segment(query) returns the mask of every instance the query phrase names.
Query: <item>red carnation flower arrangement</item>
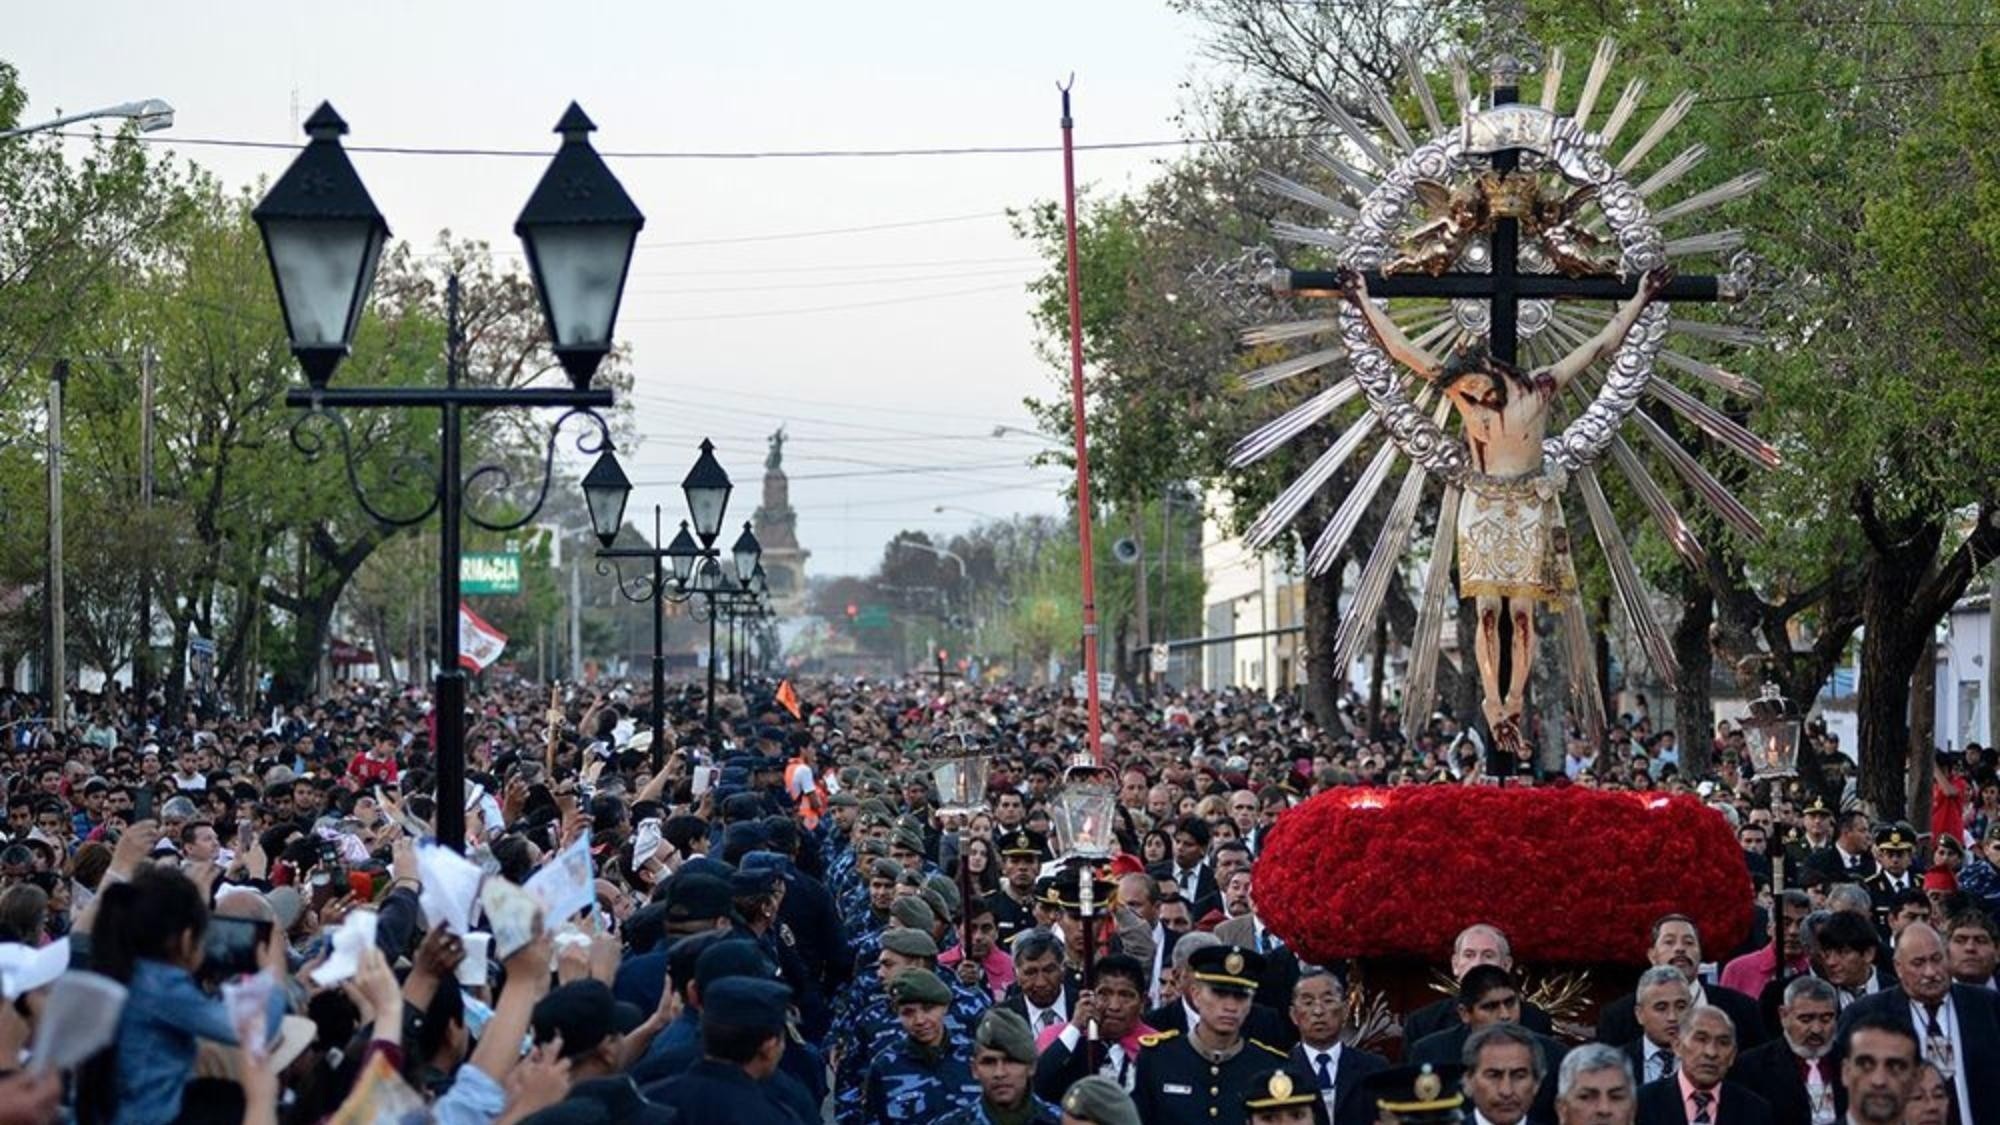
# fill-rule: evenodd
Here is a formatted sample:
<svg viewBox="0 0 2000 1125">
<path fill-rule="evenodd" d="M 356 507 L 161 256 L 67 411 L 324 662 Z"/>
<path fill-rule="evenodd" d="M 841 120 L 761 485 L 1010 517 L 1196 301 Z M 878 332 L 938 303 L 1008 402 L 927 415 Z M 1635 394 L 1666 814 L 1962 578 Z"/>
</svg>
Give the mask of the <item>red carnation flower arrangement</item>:
<svg viewBox="0 0 2000 1125">
<path fill-rule="evenodd" d="M 1307 962 L 1328 963 L 1349 957 L 1440 958 L 1461 929 L 1478 921 L 1494 924 L 1509 936 L 1517 960 L 1543 964 L 1642 963 L 1653 920 L 1677 912 L 1695 919 L 1709 951 L 1729 950 L 1743 942 L 1752 920 L 1753 899 L 1747 863 L 1724 817 L 1692 797 L 1593 791 L 1574 787 L 1540 789 L 1426 786 L 1385 789 L 1336 788 L 1282 815 L 1253 871 L 1257 911 Z"/>
</svg>

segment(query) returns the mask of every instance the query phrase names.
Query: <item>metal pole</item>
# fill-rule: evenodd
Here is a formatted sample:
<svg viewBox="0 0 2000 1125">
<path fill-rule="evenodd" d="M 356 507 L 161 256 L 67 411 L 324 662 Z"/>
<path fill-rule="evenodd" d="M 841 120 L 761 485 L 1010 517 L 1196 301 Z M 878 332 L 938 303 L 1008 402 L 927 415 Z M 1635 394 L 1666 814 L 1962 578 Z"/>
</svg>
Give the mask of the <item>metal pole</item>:
<svg viewBox="0 0 2000 1125">
<path fill-rule="evenodd" d="M 579 553 L 572 553 L 569 569 L 569 649 L 570 683 L 579 685 L 583 679 L 583 666 L 581 644 L 581 615 L 582 609 L 580 575 L 581 571 L 581 559 Z"/>
<path fill-rule="evenodd" d="M 459 664 L 461 461 L 459 404 L 447 401 L 440 409 L 441 460 L 440 479 L 439 665 L 434 685 L 437 791 L 436 820 L 440 842 L 462 853 L 465 849 L 465 759 L 464 736 L 465 675 Z M 447 283 L 447 386 L 455 388 L 459 382 L 460 336 L 459 315 L 460 287 L 455 274 Z"/>
<path fill-rule="evenodd" d="M 48 549 L 48 610 L 50 617 L 49 662 L 51 675 L 48 686 L 51 730 L 59 736 L 66 722 L 66 690 L 65 613 L 63 571 L 63 453 L 62 430 L 64 386 L 70 372 L 67 359 L 59 359 L 54 364 L 49 385 L 47 435 L 49 504 Z"/>
<path fill-rule="evenodd" d="M 142 510 L 150 515 L 154 498 L 154 349 L 148 344 L 141 348 L 140 363 L 140 497 Z M 153 561 L 149 556 L 140 574 L 138 633 L 133 660 L 133 684 L 138 706 L 137 716 L 143 733 L 151 686 L 152 593 Z"/>
<path fill-rule="evenodd" d="M 716 604 L 713 593 L 704 594 L 707 601 L 708 611 L 708 657 L 706 703 L 706 723 L 711 755 L 721 751 L 716 716 L 716 665 L 717 661 L 716 644 Z"/>
<path fill-rule="evenodd" d="M 1160 588 L 1157 600 L 1158 608 L 1158 626 L 1154 636 L 1163 640 L 1173 635 L 1170 608 L 1170 546 L 1172 530 L 1171 517 L 1173 505 L 1173 491 L 1170 485 L 1163 485 L 1161 498 L 1162 518 Z"/>
<path fill-rule="evenodd" d="M 661 541 L 661 508 L 655 504 L 655 525 L 652 596 L 653 608 L 652 697 L 652 732 L 651 763 L 656 774 L 664 766 L 664 706 L 665 684 L 664 630 L 666 581 L 662 555 L 658 550 Z"/>
<path fill-rule="evenodd" d="M 1083 346 L 1078 258 L 1073 132 L 1069 87 L 1061 88 L 1066 235 L 1067 282 L 1070 326 L 1070 362 L 1074 439 L 1077 473 L 1077 504 L 1081 558 L 1082 636 L 1088 723 L 1088 750 L 1100 766 L 1103 762 L 1100 744 L 1101 718 L 1098 685 L 1098 628 L 1095 596 L 1085 399 L 1083 376 Z"/>
<path fill-rule="evenodd" d="M 1988 674 L 1985 695 L 1987 740 L 1986 745 L 1989 749 L 2000 744 L 2000 558 L 1992 565 L 1988 583 L 1988 637 L 1986 664 Z"/>
</svg>

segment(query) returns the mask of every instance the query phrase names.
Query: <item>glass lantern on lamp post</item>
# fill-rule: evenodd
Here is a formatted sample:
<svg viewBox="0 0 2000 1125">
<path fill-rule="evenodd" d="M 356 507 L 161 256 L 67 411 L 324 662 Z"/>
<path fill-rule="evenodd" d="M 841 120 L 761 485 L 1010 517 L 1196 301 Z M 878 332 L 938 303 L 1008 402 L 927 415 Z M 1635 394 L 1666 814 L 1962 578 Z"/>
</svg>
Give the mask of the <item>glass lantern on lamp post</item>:
<svg viewBox="0 0 2000 1125">
<path fill-rule="evenodd" d="M 1066 859 L 1081 859 L 1095 862 L 1111 858 L 1115 845 L 1117 793 L 1111 785 L 1094 780 L 1070 782 L 1055 794 L 1051 823 L 1059 854 Z"/>
<path fill-rule="evenodd" d="M 1758 697 L 1750 702 L 1750 717 L 1743 721 L 1747 747 L 1755 775 L 1758 780 L 1796 778 L 1803 722 L 1796 709 L 1775 684 L 1765 681 Z"/>
</svg>

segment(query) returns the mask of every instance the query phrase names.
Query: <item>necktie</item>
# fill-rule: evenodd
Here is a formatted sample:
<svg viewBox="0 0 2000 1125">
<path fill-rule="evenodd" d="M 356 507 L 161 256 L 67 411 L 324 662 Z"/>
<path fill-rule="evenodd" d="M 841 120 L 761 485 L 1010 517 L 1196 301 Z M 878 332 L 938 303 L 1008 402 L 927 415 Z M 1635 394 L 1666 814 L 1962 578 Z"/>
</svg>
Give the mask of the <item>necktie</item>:
<svg viewBox="0 0 2000 1125">
<path fill-rule="evenodd" d="M 1952 1042 L 1943 1028 L 1939 1016 L 1941 1005 L 1926 1004 L 1927 1021 L 1925 1057 L 1933 1063 L 1947 1080 L 1955 1078 L 1955 1055 Z"/>
<path fill-rule="evenodd" d="M 1710 1111 L 1710 1107 L 1714 1100 L 1714 1093 L 1698 1090 L 1693 1092 L 1692 1097 L 1696 1110 L 1692 1125 L 1713 1125 L 1714 1118 Z"/>
<path fill-rule="evenodd" d="M 1820 1060 L 1802 1060 L 1801 1064 L 1803 1072 L 1802 1077 L 1811 1113 L 1810 1125 L 1829 1125 L 1835 1120 L 1832 1087 L 1826 1082 Z"/>
<path fill-rule="evenodd" d="M 1322 1052 L 1316 1054 L 1315 1061 L 1320 1091 L 1330 1091 L 1334 1085 L 1334 1078 L 1329 1066 L 1332 1056 L 1328 1053 Z"/>
<path fill-rule="evenodd" d="M 1037 1017 L 1037 1032 L 1044 1030 L 1054 1025 L 1056 1021 L 1056 1015 L 1053 1009 L 1043 1009 Z"/>
<path fill-rule="evenodd" d="M 1653 1055 L 1653 1079 L 1664 1078 L 1673 1074 L 1675 1067 L 1675 1057 L 1671 1050 L 1666 1048 L 1659 1048 Z"/>
</svg>

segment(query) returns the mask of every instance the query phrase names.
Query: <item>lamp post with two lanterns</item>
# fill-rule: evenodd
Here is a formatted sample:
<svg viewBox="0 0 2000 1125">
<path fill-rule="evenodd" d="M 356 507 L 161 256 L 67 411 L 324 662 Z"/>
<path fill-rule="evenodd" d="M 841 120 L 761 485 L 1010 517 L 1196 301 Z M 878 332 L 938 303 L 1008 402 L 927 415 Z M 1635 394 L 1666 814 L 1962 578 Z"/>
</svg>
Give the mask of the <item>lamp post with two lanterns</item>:
<svg viewBox="0 0 2000 1125">
<path fill-rule="evenodd" d="M 311 459 L 326 451 L 325 427 L 338 439 L 351 491 L 368 515 L 389 526 L 414 526 L 436 513 L 440 520 L 439 604 L 440 652 L 433 697 L 438 836 L 447 846 L 463 849 L 465 821 L 465 675 L 459 664 L 461 516 L 488 530 L 504 532 L 523 527 L 539 512 L 553 477 L 557 435 L 573 416 L 594 424 L 575 443 L 584 454 L 610 449 L 610 431 L 596 411 L 614 404 L 611 391 L 590 386 L 611 346 L 616 318 L 643 216 L 587 139 L 595 126 L 573 102 L 555 128 L 563 140 L 516 222 L 557 359 L 571 381 L 570 388 L 462 386 L 464 341 L 459 326 L 459 284 L 455 275 L 447 282 L 445 386 L 331 388 L 332 376 L 350 349 L 389 230 L 340 143 L 348 125 L 325 103 L 304 124 L 310 141 L 253 211 L 267 250 L 292 350 L 307 378 L 308 388 L 287 393 L 287 405 L 305 410 L 292 429 L 292 443 Z M 466 495 L 483 481 L 489 492 L 505 492 L 513 480 L 508 468 L 485 464 L 466 472 L 462 464 L 463 411 L 512 407 L 561 408 L 564 412 L 550 428 L 540 488 L 523 514 L 488 519 L 465 506 Z M 342 408 L 436 409 L 439 419 L 436 458 L 400 462 L 397 476 L 420 475 L 430 486 L 428 499 L 416 512 L 386 512 L 369 499 L 358 476 L 357 453 Z M 586 489 L 594 525 L 608 498 Z"/>
<path fill-rule="evenodd" d="M 683 520 L 674 539 L 663 548 L 663 519 L 660 507 L 655 505 L 654 547 L 622 548 L 612 546 L 618 534 L 631 485 L 610 448 L 603 451 L 583 482 L 595 532 L 603 546 L 597 553 L 599 574 L 615 575 L 621 595 L 635 603 L 651 603 L 654 608 L 653 688 L 653 764 L 657 770 L 664 762 L 664 606 L 701 596 L 709 612 L 706 727 L 712 745 L 717 741 L 715 621 L 717 603 L 762 580 L 761 547 L 748 521 L 730 548 L 730 566 L 726 571 L 720 561 L 721 551 L 717 546 L 733 484 L 714 454 L 713 442 L 703 439 L 698 458 L 682 484 L 692 522 Z M 618 562 L 622 559 L 647 560 L 651 574 L 628 584 Z"/>
</svg>

